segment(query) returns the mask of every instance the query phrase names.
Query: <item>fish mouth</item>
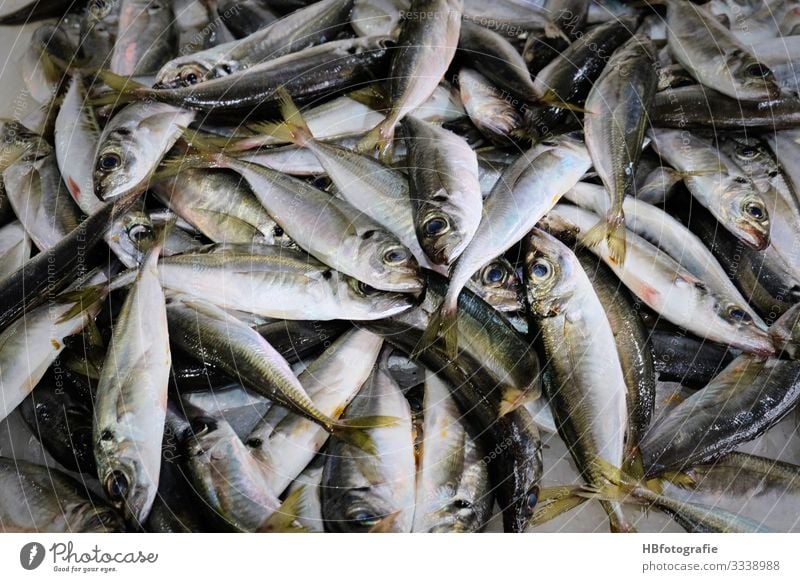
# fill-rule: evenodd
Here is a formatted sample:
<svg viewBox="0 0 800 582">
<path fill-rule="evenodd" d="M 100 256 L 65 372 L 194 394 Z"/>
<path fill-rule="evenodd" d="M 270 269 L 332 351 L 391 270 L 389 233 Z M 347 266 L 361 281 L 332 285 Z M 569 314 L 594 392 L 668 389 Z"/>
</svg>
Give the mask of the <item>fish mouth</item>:
<svg viewBox="0 0 800 582">
<path fill-rule="evenodd" d="M 759 251 L 765 250 L 770 245 L 770 237 L 769 232 L 766 232 L 747 223 L 740 223 L 737 235 L 744 243 L 754 250 Z"/>
</svg>

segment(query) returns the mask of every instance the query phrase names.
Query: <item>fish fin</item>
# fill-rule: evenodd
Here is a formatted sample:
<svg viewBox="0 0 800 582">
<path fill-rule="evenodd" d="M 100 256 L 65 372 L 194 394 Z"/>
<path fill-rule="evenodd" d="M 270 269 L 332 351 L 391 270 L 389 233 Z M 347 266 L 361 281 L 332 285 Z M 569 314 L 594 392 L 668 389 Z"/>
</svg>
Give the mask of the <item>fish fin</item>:
<svg viewBox="0 0 800 582">
<path fill-rule="evenodd" d="M 368 533 L 392 533 L 392 528 L 399 517 L 402 513 L 402 510 L 398 510 L 387 515 L 381 519 L 370 529 Z"/>
<path fill-rule="evenodd" d="M 310 530 L 297 524 L 296 520 L 303 510 L 302 496 L 305 486 L 300 486 L 288 495 L 279 508 L 268 517 L 256 530 L 257 533 L 304 533 Z"/>
<path fill-rule="evenodd" d="M 536 509 L 529 521 L 528 526 L 541 525 L 581 505 L 588 499 L 586 496 L 578 494 L 581 488 L 578 486 L 563 486 L 561 487 L 551 487 L 545 488 L 540 491 L 538 504 Z"/>
<path fill-rule="evenodd" d="M 171 177 L 180 173 L 180 169 L 199 168 L 210 168 L 225 167 L 222 161 L 222 154 L 217 150 L 208 150 L 192 148 L 184 153 L 165 158 L 161 163 L 157 172 L 160 177 Z"/>
<path fill-rule="evenodd" d="M 584 107 L 566 102 L 558 98 L 552 90 L 548 90 L 544 95 L 537 99 L 537 102 L 544 105 L 584 114 L 591 113 L 587 110 Z"/>
<path fill-rule="evenodd" d="M 396 424 L 400 419 L 388 416 L 366 416 L 352 419 L 341 419 L 332 425 L 332 434 L 338 438 L 362 450 L 371 455 L 377 454 L 377 450 L 374 442 L 368 431 L 378 428 L 390 426 Z"/>
<path fill-rule="evenodd" d="M 382 84 L 372 84 L 347 93 L 347 97 L 352 99 L 375 110 L 384 110 L 390 108 L 390 101 L 387 93 Z"/>
<path fill-rule="evenodd" d="M 502 399 L 500 404 L 498 417 L 501 417 L 534 400 L 537 398 L 537 392 L 530 390 L 523 390 L 518 388 L 506 387 L 502 393 Z"/>
<path fill-rule="evenodd" d="M 628 455 L 622 466 L 622 472 L 625 474 L 638 481 L 644 478 L 645 471 L 642 458 L 638 449 L 633 449 Z"/>
<path fill-rule="evenodd" d="M 280 140 L 293 143 L 301 147 L 314 138 L 302 114 L 294 102 L 291 96 L 284 86 L 280 86 L 276 91 L 279 101 L 281 114 L 283 121 L 279 123 L 271 122 L 257 123 L 251 127 L 258 133 L 266 133 Z"/>
<path fill-rule="evenodd" d="M 104 298 L 108 292 L 109 288 L 107 283 L 88 286 L 81 289 L 62 293 L 57 298 L 58 302 L 63 304 L 70 303 L 74 304 L 71 308 L 60 317 L 57 323 L 62 323 L 77 316 Z"/>
<path fill-rule="evenodd" d="M 422 337 L 414 350 L 412 357 L 416 358 L 433 345 L 441 334 L 444 343 L 444 346 L 447 357 L 453 360 L 457 357 L 458 347 L 458 325 L 457 316 L 458 314 L 457 305 L 449 305 L 447 296 L 444 301 L 437 311 L 432 315 L 429 323 Z"/>
<path fill-rule="evenodd" d="M 111 94 L 104 94 L 89 100 L 90 104 L 95 106 L 102 105 L 114 105 L 149 96 L 153 93 L 152 89 L 134 80 L 130 77 L 118 75 L 108 70 L 99 70 L 96 75 L 111 89 Z"/>
<path fill-rule="evenodd" d="M 91 319 L 84 328 L 84 335 L 87 339 L 87 342 L 90 347 L 100 348 L 104 347 L 102 335 L 95 320 Z"/>
<path fill-rule="evenodd" d="M 225 150 L 235 143 L 238 138 L 234 137 L 216 135 L 197 130 L 188 131 L 183 135 L 183 139 L 193 148 L 205 151 L 215 151 L 219 152 Z"/>
<path fill-rule="evenodd" d="M 682 471 L 664 472 L 658 479 L 652 480 L 657 482 L 657 486 L 661 488 L 663 483 L 667 482 L 677 486 L 683 489 L 694 489 L 698 482 L 693 478 L 691 474 Z M 648 481 L 648 486 L 651 490 L 655 490 L 653 485 L 652 487 Z M 662 491 L 655 491 L 659 493 Z"/>
<path fill-rule="evenodd" d="M 545 26 L 544 31 L 545 37 L 549 39 L 560 38 L 571 44 L 571 40 L 558 25 L 553 22 L 548 22 Z"/>
<path fill-rule="evenodd" d="M 393 153 L 394 132 L 393 121 L 387 118 L 367 133 L 357 146 L 357 152 L 365 154 L 370 154 L 377 150 L 380 160 L 385 163 L 390 163 Z"/>
<path fill-rule="evenodd" d="M 618 215 L 609 213 L 606 218 L 587 231 L 581 238 L 581 243 L 588 248 L 592 248 L 599 245 L 604 239 L 607 243 L 610 259 L 618 265 L 624 264 L 626 252 L 626 229 L 624 219 L 624 215 Z"/>
</svg>

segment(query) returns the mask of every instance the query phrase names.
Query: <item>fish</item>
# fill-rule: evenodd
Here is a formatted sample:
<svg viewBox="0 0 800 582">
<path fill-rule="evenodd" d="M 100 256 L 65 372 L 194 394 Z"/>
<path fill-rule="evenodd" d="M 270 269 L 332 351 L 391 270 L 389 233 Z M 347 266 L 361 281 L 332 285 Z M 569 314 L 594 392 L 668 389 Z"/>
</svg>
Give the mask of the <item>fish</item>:
<svg viewBox="0 0 800 582">
<path fill-rule="evenodd" d="M 709 462 L 733 450 L 741 443 L 751 440 L 764 432 L 794 408 L 800 396 L 800 365 L 796 361 L 761 358 L 746 354 L 738 357 L 726 367 L 704 388 L 683 401 L 658 424 L 657 429 L 647 435 L 640 445 L 647 477 L 656 476 L 668 470 L 680 470 L 695 464 Z M 748 411 L 744 417 L 741 411 Z"/>
<path fill-rule="evenodd" d="M 482 217 L 476 234 L 458 260 L 451 268 L 448 292 L 437 315 L 432 320 L 423 342 L 422 349 L 441 332 L 451 358 L 457 354 L 457 304 L 458 296 L 466 283 L 479 268 L 521 240 L 539 220 L 580 178 L 589 169 L 590 161 L 586 148 L 576 140 L 566 135 L 551 141 L 543 142 L 522 158 L 508 169 L 484 204 Z M 503 179 L 511 172 L 516 173 L 515 178 Z"/>
<path fill-rule="evenodd" d="M 511 43 L 511 42 L 496 32 L 465 19 L 461 28 L 458 47 L 462 58 L 470 63 L 471 67 L 486 78 L 505 95 L 512 96 L 524 103 L 535 100 L 536 94 L 528 67 L 523 57 Z"/>
<path fill-rule="evenodd" d="M 417 119 L 409 114 L 402 122 L 408 150 L 407 159 L 415 219 L 417 237 L 428 258 L 437 265 L 449 265 L 453 264 L 469 244 L 477 231 L 481 218 L 482 200 L 476 155 L 463 139 L 450 132 Z"/>
<path fill-rule="evenodd" d="M 654 100 L 651 116 L 653 127 L 681 129 L 710 129 L 739 131 L 748 128 L 766 128 L 770 130 L 790 130 L 800 126 L 800 99 L 792 95 L 780 95 L 773 98 L 757 101 L 738 100 L 701 85 L 693 85 L 658 92 Z"/>
<path fill-rule="evenodd" d="M 670 257 L 642 238 L 628 231 L 626 235 L 629 246 L 625 265 L 620 265 L 613 260 L 604 243 L 591 248 L 592 252 L 601 258 L 639 299 L 667 320 L 690 331 L 698 336 L 764 356 L 771 355 L 775 350 L 765 330 L 758 326 L 746 312 L 726 297 L 715 295 L 705 284 L 683 268 Z M 590 222 L 597 216 L 580 208 L 559 204 L 550 214 L 575 226 L 583 233 L 594 225 Z"/>
<path fill-rule="evenodd" d="M 383 343 L 383 338 L 364 330 L 350 330 L 334 342 L 299 375 L 298 379 L 306 392 L 322 412 L 334 420 L 338 419 L 371 375 Z M 265 481 L 276 495 L 282 494 L 319 452 L 328 440 L 328 432 L 306 419 L 290 414 L 285 408 L 273 407 L 244 440 L 253 456 L 265 466 Z"/>
<path fill-rule="evenodd" d="M 666 253 L 690 273 L 702 281 L 717 295 L 728 298 L 730 303 L 749 316 L 757 326 L 765 330 L 767 326 L 749 304 L 730 279 L 727 272 L 701 240 L 681 223 L 659 207 L 632 197 L 626 197 L 623 201 L 623 208 L 627 214 L 626 227 Z M 608 206 L 608 197 L 602 187 L 582 182 L 565 194 L 565 199 L 600 215 L 604 214 Z"/>
<path fill-rule="evenodd" d="M 244 179 L 232 172 L 224 170 L 185 168 L 175 176 L 153 184 L 152 191 L 163 203 L 199 230 L 202 234 L 213 242 L 233 244 L 246 244 L 257 243 L 290 247 L 295 244 L 269 215 L 255 197 Z"/>
<path fill-rule="evenodd" d="M 414 519 L 412 531 L 437 533 L 454 532 L 480 532 L 491 517 L 493 498 L 489 483 L 488 458 L 485 451 L 467 432 L 460 420 L 461 414 L 455 402 L 450 395 L 452 389 L 441 379 L 430 371 L 426 371 L 423 411 L 424 421 L 421 464 L 418 470 Z"/>
<path fill-rule="evenodd" d="M 224 22 L 225 27 L 237 38 L 244 38 L 266 27 L 278 20 L 279 16 L 268 4 L 259 0 L 243 0 L 234 2 L 233 0 L 222 0 L 215 11 Z"/>
<path fill-rule="evenodd" d="M 154 85 L 156 89 L 171 89 L 191 86 L 214 79 L 231 75 L 258 64 L 333 40 L 345 28 L 354 0 L 322 0 L 300 9 L 285 17 L 251 31 L 244 37 L 205 50 L 179 56 L 165 63 L 157 73 Z M 233 22 L 231 16 L 237 16 L 236 20 L 247 22 L 251 8 L 238 3 L 226 8 L 220 6 L 223 15 L 229 15 L 225 20 L 227 26 Z"/>
<path fill-rule="evenodd" d="M 110 98 L 115 103 L 121 96 L 125 99 L 155 101 L 191 110 L 212 113 L 217 117 L 241 120 L 243 115 L 269 116 L 275 113 L 278 103 L 277 87 L 283 86 L 297 101 L 308 102 L 327 96 L 332 96 L 350 89 L 357 84 L 381 75 L 380 68 L 386 65 L 390 40 L 384 36 L 352 39 L 334 40 L 252 66 L 234 74 L 212 79 L 193 85 L 161 89 L 151 88 L 110 72 L 101 72 L 100 76 L 113 92 Z"/>
<path fill-rule="evenodd" d="M 161 0 L 120 0 L 117 34 L 110 60 L 110 70 L 117 74 L 126 76 L 150 74 L 158 71 L 162 64 L 178 52 L 178 31 L 175 25 L 176 15 L 172 2 Z"/>
<path fill-rule="evenodd" d="M 72 533 L 79 532 L 94 533 L 121 532 L 126 530 L 123 520 L 112 507 L 88 495 L 83 485 L 60 470 L 16 459 L 0 458 L 0 488 L 3 492 L 0 502 L 0 531 L 7 533 Z M 20 504 L 21 499 L 27 500 Z"/>
<path fill-rule="evenodd" d="M 162 158 L 182 134 L 184 130 L 194 119 L 195 113 L 166 104 L 141 102 L 128 105 L 121 111 L 104 127 L 97 144 L 93 176 L 93 193 L 105 202 L 116 200 L 134 192 L 143 192 Z"/>
<path fill-rule="evenodd" d="M 327 321 L 336 319 L 365 320 L 385 317 L 411 308 L 416 300 L 410 294 L 378 291 L 353 278 L 346 277 L 299 251 L 260 245 L 247 247 L 227 247 L 216 253 L 204 252 L 186 253 L 161 259 L 159 273 L 163 286 L 173 292 L 187 294 L 226 308 L 278 319 Z M 131 273 L 123 273 L 115 279 L 114 287 L 130 284 Z M 226 280 L 226 285 L 220 294 L 219 280 Z"/>
<path fill-rule="evenodd" d="M 145 260 L 127 297 L 116 322 L 97 388 L 93 441 L 99 481 L 106 496 L 131 522 L 143 524 L 147 518 L 157 493 L 161 459 L 161 444 L 165 424 L 171 355 L 164 294 L 157 272 L 158 247 L 154 247 Z"/>
<path fill-rule="evenodd" d="M 537 341 L 541 342 L 548 361 L 548 372 L 544 384 L 559 430 L 584 480 L 592 486 L 601 486 L 605 478 L 599 459 L 617 470 L 622 467 L 625 454 L 625 438 L 629 423 L 627 402 L 628 390 L 611 324 L 604 308 L 577 258 L 565 245 L 543 231 L 533 230 L 525 242 L 525 286 L 530 313 L 538 330 Z M 628 531 L 632 528 L 618 504 L 606 503 L 604 509 L 608 515 L 612 531 Z"/>
<path fill-rule="evenodd" d="M 700 83 L 723 94 L 740 101 L 760 101 L 778 98 L 780 91 L 769 68 L 757 60 L 751 51 L 704 8 L 682 0 L 667 0 L 667 36 L 670 53 Z"/>
<path fill-rule="evenodd" d="M 266 210 L 283 230 L 297 245 L 322 262 L 379 290 L 413 292 L 421 289 L 417 263 L 411 253 L 395 236 L 345 201 L 332 196 L 301 180 L 251 162 L 228 157 L 223 154 L 206 152 L 200 154 L 196 164 L 231 169 L 242 175 Z"/>
<path fill-rule="evenodd" d="M 186 464 L 192 487 L 206 503 L 200 504 L 205 518 L 223 531 L 253 531 L 258 527 L 280 507 L 280 500 L 265 484 L 263 469 L 250 453 L 246 446 L 223 417 L 212 417 L 200 412 L 189 417 L 191 426 L 185 437 Z"/>
<path fill-rule="evenodd" d="M 755 250 L 763 250 L 768 246 L 770 238 L 770 221 L 767 205 L 754 183 L 725 155 L 718 150 L 706 139 L 692 133 L 686 133 L 676 130 L 654 129 L 647 132 L 652 139 L 652 146 L 660 156 L 683 175 L 685 184 L 699 203 L 703 205 L 734 235 Z"/>
<path fill-rule="evenodd" d="M 86 67 L 104 68 L 109 66 L 119 26 L 119 17 L 121 2 L 114 0 L 94 0 L 89 3 L 80 23 L 80 40 L 79 44 L 81 56 L 87 59 Z"/>
<path fill-rule="evenodd" d="M 389 416 L 397 419 L 392 425 L 371 429 L 370 435 L 375 444 L 375 455 L 367 455 L 361 450 L 343 441 L 333 440 L 327 450 L 323 472 L 320 496 L 326 531 L 358 533 L 368 531 L 384 519 L 392 515 L 387 531 L 409 533 L 413 526 L 416 475 L 410 411 L 408 403 L 396 383 L 386 369 L 386 352 L 380 356 L 378 365 L 364 386 L 344 412 L 343 419 L 354 419 L 364 416 Z"/>
<path fill-rule="evenodd" d="M 460 96 L 470 120 L 482 134 L 492 141 L 500 144 L 507 143 L 522 125 L 522 114 L 514 105 L 500 95 L 498 90 L 484 77 L 476 71 L 467 67 L 462 67 L 459 71 L 456 80 L 459 86 Z"/>
<path fill-rule="evenodd" d="M 388 76 L 388 93 L 392 105 L 384 120 L 368 133 L 359 145 L 360 151 L 378 150 L 385 159 L 392 145 L 396 124 L 430 97 L 455 56 L 461 28 L 461 19 L 463 11 L 463 0 L 412 0 L 409 10 L 401 15 L 400 31 L 396 46 L 392 51 L 390 68 Z"/>
<path fill-rule="evenodd" d="M 627 412 L 628 424 L 625 442 L 626 452 L 626 462 L 634 459 L 637 453 L 638 444 L 648 430 L 654 413 L 656 396 L 656 380 L 653 353 L 650 340 L 650 334 L 639 315 L 636 303 L 611 270 L 586 251 L 576 253 L 579 263 L 586 273 L 602 306 L 611 327 L 627 390 Z"/>
<path fill-rule="evenodd" d="M 173 342 L 186 352 L 223 370 L 226 374 L 242 383 L 246 388 L 283 406 L 292 412 L 315 423 L 329 433 L 369 452 L 375 450 L 365 429 L 375 423 L 391 422 L 386 419 L 359 419 L 349 423 L 332 418 L 318 408 L 292 371 L 289 365 L 260 334 L 220 308 L 191 298 L 172 299 L 167 309 L 167 316 Z"/>
<path fill-rule="evenodd" d="M 621 264 L 625 259 L 625 228 L 624 199 L 632 193 L 647 122 L 647 117 L 656 89 L 658 79 L 655 57 L 655 48 L 650 40 L 641 36 L 634 36 L 614 53 L 589 94 L 585 104 L 584 129 L 586 144 L 595 169 L 604 184 L 611 199 L 611 204 L 605 218 L 596 228 L 585 233 L 583 243 L 593 247 L 604 237 L 613 258 Z"/>
<path fill-rule="evenodd" d="M 376 34 L 391 35 L 397 34 L 402 16 L 402 12 L 410 8 L 411 0 L 354 0 L 351 18 L 351 25 L 358 36 L 368 36 Z"/>
</svg>

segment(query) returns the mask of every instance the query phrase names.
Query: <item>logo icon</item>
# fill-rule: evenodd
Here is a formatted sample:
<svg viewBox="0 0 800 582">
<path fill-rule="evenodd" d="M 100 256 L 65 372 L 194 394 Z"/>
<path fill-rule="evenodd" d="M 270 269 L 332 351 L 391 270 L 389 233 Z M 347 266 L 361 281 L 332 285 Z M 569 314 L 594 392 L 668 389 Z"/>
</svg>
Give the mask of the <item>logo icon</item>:
<svg viewBox="0 0 800 582">
<path fill-rule="evenodd" d="M 33 570 L 40 566 L 45 557 L 45 549 L 42 544 L 35 542 L 30 542 L 23 546 L 20 552 L 20 562 L 23 568 L 27 570 Z"/>
</svg>

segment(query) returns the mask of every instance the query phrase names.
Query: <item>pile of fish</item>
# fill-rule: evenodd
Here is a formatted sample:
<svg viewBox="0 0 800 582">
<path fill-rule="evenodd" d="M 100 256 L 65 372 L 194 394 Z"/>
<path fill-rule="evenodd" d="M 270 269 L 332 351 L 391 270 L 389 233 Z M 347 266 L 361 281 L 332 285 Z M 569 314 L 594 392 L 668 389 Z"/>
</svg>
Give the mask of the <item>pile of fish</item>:
<svg viewBox="0 0 800 582">
<path fill-rule="evenodd" d="M 800 394 L 800 104 L 794 66 L 800 66 L 800 4 L 795 0 L 670 0 L 649 4 L 616 0 L 38 0 L 0 18 L 0 25 L 37 24 L 22 58 L 23 97 L 40 104 L 25 118 L 0 120 L 0 420 L 6 433 L 26 425 L 46 454 L 34 464 L 6 445 L 0 453 L 0 531 L 248 531 L 418 532 L 533 531 L 555 518 L 602 506 L 611 532 L 633 532 L 648 513 L 665 514 L 689 532 L 765 531 L 770 520 L 741 510 L 754 497 L 769 499 L 780 518 L 799 515 L 800 466 L 740 451 L 795 410 Z M 547 486 L 543 440 L 566 445 L 577 478 Z M 667 382 L 681 384 L 680 398 L 656 393 Z M 795 519 L 775 529 L 800 528 Z"/>
</svg>

